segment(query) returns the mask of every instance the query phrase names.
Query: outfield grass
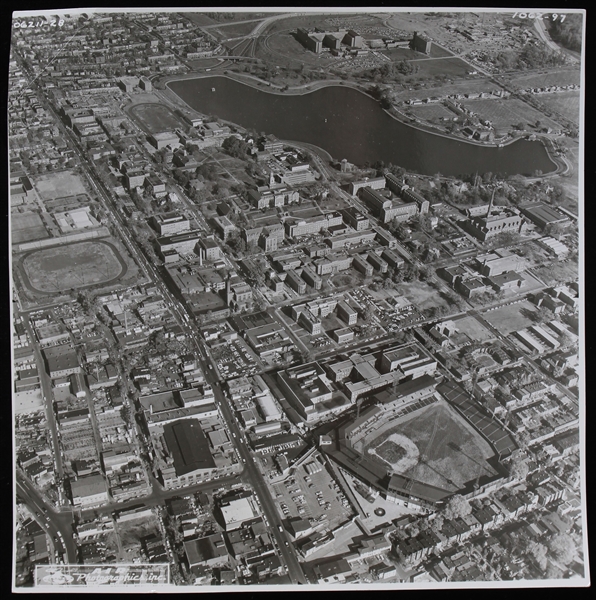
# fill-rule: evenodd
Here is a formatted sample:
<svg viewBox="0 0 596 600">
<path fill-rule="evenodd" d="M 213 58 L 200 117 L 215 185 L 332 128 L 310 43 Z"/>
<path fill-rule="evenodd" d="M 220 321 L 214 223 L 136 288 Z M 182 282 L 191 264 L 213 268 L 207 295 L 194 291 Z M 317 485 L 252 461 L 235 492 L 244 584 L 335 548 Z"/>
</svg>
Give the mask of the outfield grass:
<svg viewBox="0 0 596 600">
<path fill-rule="evenodd" d="M 408 448 L 397 449 L 401 446 L 399 440 L 403 435 L 409 446 L 412 441 L 418 449 L 419 456 L 406 464 L 415 464 L 401 473 L 422 482 L 453 491 L 460 489 L 467 483 L 478 477 L 495 475 L 495 471 L 486 461 L 493 456 L 492 450 L 487 442 L 452 408 L 446 402 L 437 402 L 395 421 L 395 425 L 373 440 L 368 440 L 362 453 L 386 467 L 389 462 L 396 463 L 395 458 L 402 460 Z"/>
</svg>

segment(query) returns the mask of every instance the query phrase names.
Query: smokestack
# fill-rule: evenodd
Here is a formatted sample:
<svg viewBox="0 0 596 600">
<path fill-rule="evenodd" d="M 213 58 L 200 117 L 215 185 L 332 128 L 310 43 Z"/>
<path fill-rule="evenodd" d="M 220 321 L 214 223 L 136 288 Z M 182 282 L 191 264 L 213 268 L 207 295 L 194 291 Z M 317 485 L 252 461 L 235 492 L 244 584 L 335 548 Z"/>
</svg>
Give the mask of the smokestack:
<svg viewBox="0 0 596 600">
<path fill-rule="evenodd" d="M 487 218 L 489 218 L 491 214 L 493 206 L 494 197 L 496 189 L 496 187 L 493 191 L 487 214 Z"/>
</svg>

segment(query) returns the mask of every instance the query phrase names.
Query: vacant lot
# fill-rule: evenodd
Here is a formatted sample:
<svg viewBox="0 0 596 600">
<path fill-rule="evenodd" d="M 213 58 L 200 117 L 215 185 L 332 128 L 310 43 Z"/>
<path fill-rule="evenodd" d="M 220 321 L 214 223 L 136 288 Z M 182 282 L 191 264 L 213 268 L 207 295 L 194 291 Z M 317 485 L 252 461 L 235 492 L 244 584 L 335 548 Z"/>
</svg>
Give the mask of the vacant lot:
<svg viewBox="0 0 596 600">
<path fill-rule="evenodd" d="M 82 194 L 86 192 L 84 184 L 80 176 L 72 171 L 61 171 L 34 177 L 33 182 L 37 191 L 42 199 L 51 199 Z"/>
<path fill-rule="evenodd" d="M 495 472 L 486 460 L 494 454 L 487 442 L 453 409 L 443 401 L 434 403 L 395 421 L 395 425 L 367 445 L 364 450 L 366 456 L 386 466 L 391 462 L 398 468 L 393 470 L 416 480 L 445 489 L 455 491 L 464 487 L 466 483 L 482 476 L 493 476 Z"/>
<path fill-rule="evenodd" d="M 494 338 L 491 332 L 487 329 L 477 320 L 474 317 L 468 316 L 456 321 L 455 324 L 459 331 L 465 334 L 473 340 L 481 342 Z"/>
<path fill-rule="evenodd" d="M 578 266 L 576 261 L 572 260 L 566 260 L 568 261 L 554 262 L 548 265 L 534 269 L 535 274 L 547 285 L 552 285 L 558 283 L 564 283 L 574 281 L 576 281 L 578 277 Z"/>
<path fill-rule="evenodd" d="M 504 337 L 515 331 L 519 331 L 533 324 L 533 322 L 528 315 L 536 312 L 535 306 L 526 301 L 511 305 L 505 306 L 483 313 L 483 317 L 500 332 Z"/>
<path fill-rule="evenodd" d="M 414 305 L 419 309 L 422 310 L 435 306 L 449 306 L 448 302 L 439 294 L 435 288 L 423 282 L 411 282 L 406 284 L 402 284 L 396 287 L 397 294 L 404 296 Z"/>
<path fill-rule="evenodd" d="M 158 133 L 168 131 L 172 131 L 183 126 L 181 122 L 168 107 L 158 104 L 149 103 L 137 105 L 130 109 L 131 114 L 137 119 L 142 127 L 149 133 Z"/>
<path fill-rule="evenodd" d="M 548 94 L 544 94 L 539 97 L 540 101 L 549 109 L 559 114 L 565 118 L 577 123 L 579 122 L 580 100 L 580 95 L 579 91 L 574 91 L 570 92 L 563 92 Z"/>
<path fill-rule="evenodd" d="M 13 392 L 12 397 L 12 405 L 15 416 L 16 415 L 24 413 L 31 413 L 44 408 L 44 401 L 43 401 L 41 389 L 32 390 L 17 392 Z"/>
<path fill-rule="evenodd" d="M 34 290 L 43 293 L 54 293 L 110 281 L 118 278 L 126 269 L 126 265 L 115 248 L 108 243 L 97 242 L 83 242 L 35 251 L 23 257 L 21 265 L 26 277 L 26 284 Z"/>
<path fill-rule="evenodd" d="M 557 123 L 548 118 L 543 114 L 521 101 L 516 99 L 497 100 L 489 99 L 479 99 L 477 100 L 468 100 L 462 101 L 462 105 L 474 112 L 482 119 L 488 120 L 493 123 L 497 133 L 503 133 L 509 131 L 517 124 L 522 123 L 526 128 L 530 124 L 534 125 L 536 121 L 540 121 L 542 127 L 550 127 L 557 130 L 560 126 Z"/>
<path fill-rule="evenodd" d="M 120 523 L 118 525 L 118 529 L 122 545 L 124 549 L 140 546 L 140 542 L 143 537 L 154 534 L 161 538 L 161 535 L 157 527 L 155 519 L 151 521 L 139 521 Z"/>
</svg>

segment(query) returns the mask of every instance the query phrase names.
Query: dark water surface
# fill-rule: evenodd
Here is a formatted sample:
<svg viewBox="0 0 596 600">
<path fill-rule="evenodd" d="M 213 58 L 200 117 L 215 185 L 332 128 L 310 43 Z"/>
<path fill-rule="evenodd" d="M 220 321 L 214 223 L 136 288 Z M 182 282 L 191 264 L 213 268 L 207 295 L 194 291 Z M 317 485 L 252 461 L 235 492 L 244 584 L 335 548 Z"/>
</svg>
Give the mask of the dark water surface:
<svg viewBox="0 0 596 600">
<path fill-rule="evenodd" d="M 481 174 L 485 172 L 529 175 L 540 169 L 544 173 L 554 171 L 556 167 L 541 143 L 521 140 L 501 148 L 480 146 L 422 131 L 397 121 L 385 112 L 375 100 L 352 88 L 340 86 L 330 86 L 299 96 L 277 94 L 256 89 L 228 78 L 218 76 L 169 82 L 168 87 L 190 106 L 201 113 L 213 115 L 241 126 L 274 135 L 281 139 L 305 142 L 321 147 L 338 160 L 345 159 L 358 165 L 382 161 L 401 166 L 407 170 L 429 175 L 437 174 L 454 175 L 477 172 Z"/>
</svg>

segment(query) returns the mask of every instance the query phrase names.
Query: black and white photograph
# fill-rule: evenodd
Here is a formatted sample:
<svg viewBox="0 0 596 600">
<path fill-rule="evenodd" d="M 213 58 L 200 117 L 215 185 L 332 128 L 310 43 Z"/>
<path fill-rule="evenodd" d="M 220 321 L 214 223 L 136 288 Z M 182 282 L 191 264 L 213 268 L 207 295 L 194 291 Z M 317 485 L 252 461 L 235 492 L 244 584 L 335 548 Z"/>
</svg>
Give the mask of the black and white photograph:
<svg viewBox="0 0 596 600">
<path fill-rule="evenodd" d="M 157 593 L 416 590 L 476 588 L 584 588 L 590 586 L 586 488 L 584 212 L 585 13 L 584 9 L 383 7 L 52 8 L 12 12 L 7 69 L 8 231 L 12 446 L 12 580 L 12 593 Z"/>
</svg>

